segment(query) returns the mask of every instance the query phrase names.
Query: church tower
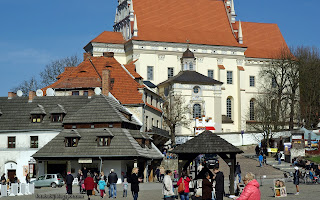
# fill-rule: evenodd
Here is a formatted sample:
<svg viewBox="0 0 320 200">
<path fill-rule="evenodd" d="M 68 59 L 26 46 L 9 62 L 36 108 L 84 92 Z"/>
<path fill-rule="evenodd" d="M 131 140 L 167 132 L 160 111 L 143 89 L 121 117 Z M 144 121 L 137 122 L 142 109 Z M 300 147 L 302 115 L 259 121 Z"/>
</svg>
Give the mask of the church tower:
<svg viewBox="0 0 320 200">
<path fill-rule="evenodd" d="M 181 59 L 181 70 L 184 71 L 190 70 L 191 71 L 196 71 L 196 59 L 193 52 L 190 51 L 189 47 L 189 45 L 187 49 L 183 54 L 183 55 Z"/>
</svg>

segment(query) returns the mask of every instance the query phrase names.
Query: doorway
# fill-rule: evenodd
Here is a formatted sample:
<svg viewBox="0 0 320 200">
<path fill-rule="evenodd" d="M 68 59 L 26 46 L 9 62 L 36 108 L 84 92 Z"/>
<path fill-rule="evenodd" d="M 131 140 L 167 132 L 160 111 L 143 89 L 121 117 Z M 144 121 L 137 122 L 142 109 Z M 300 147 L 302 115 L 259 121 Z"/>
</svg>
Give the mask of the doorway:
<svg viewBox="0 0 320 200">
<path fill-rule="evenodd" d="M 8 170 L 7 175 L 8 173 L 8 178 L 12 184 L 13 182 L 14 184 L 14 178 L 16 174 L 16 170 Z"/>
</svg>

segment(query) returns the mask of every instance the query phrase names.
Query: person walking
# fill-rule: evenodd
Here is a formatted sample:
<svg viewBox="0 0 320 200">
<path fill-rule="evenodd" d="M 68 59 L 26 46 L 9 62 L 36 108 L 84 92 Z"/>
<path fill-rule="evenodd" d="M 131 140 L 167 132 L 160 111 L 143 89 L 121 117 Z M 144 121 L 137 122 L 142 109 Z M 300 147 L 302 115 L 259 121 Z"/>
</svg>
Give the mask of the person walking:
<svg viewBox="0 0 320 200">
<path fill-rule="evenodd" d="M 239 163 L 238 161 L 235 167 L 235 175 L 238 176 L 239 180 L 239 184 L 241 181 L 241 168 Z"/>
<path fill-rule="evenodd" d="M 298 191 L 294 194 L 296 195 L 299 195 L 299 180 L 300 172 L 298 167 L 296 165 L 294 168 L 295 170 L 293 178 L 293 182 L 296 187 L 296 191 Z"/>
<path fill-rule="evenodd" d="M 161 166 L 160 169 L 160 182 L 162 183 L 164 177 L 165 171 L 164 167 Z"/>
<path fill-rule="evenodd" d="M 102 179 L 100 179 L 98 183 L 100 192 L 100 194 L 101 197 L 102 199 L 105 193 L 105 190 L 106 182 Z"/>
<path fill-rule="evenodd" d="M 66 178 L 66 183 L 67 187 L 66 185 L 67 189 L 67 194 L 72 194 L 72 185 L 74 178 L 72 174 L 70 173 L 72 172 L 68 172 Z"/>
<path fill-rule="evenodd" d="M 202 199 L 205 200 L 211 200 L 212 198 L 213 184 L 210 180 L 210 175 L 207 171 L 205 174 L 205 177 L 202 182 Z"/>
<path fill-rule="evenodd" d="M 111 197 L 112 198 L 114 197 L 115 199 L 117 195 L 116 190 L 117 190 L 116 188 L 116 184 L 118 180 L 118 176 L 117 175 L 114 171 L 114 169 L 111 169 L 110 174 L 108 176 L 108 182 L 110 185 L 110 189 L 109 187 L 110 191 L 109 198 Z"/>
<path fill-rule="evenodd" d="M 127 197 L 128 184 L 127 179 L 128 178 L 124 178 L 123 187 L 123 197 Z"/>
<path fill-rule="evenodd" d="M 6 185 L 6 181 L 5 174 L 4 172 L 3 175 L 1 177 L 1 183 L 2 185 Z"/>
<path fill-rule="evenodd" d="M 86 177 L 89 176 L 91 175 L 89 174 L 88 176 L 88 171 L 85 166 L 82 171 L 83 173 L 84 179 L 88 178 Z"/>
<path fill-rule="evenodd" d="M 214 176 L 213 178 L 216 182 L 215 188 L 216 200 L 223 200 L 224 192 L 224 175 L 221 171 L 220 172 L 218 167 L 216 167 L 215 169 L 214 167 L 213 173 L 214 171 Z"/>
<path fill-rule="evenodd" d="M 160 182 L 160 170 L 158 166 L 155 172 L 157 177 L 158 182 Z"/>
<path fill-rule="evenodd" d="M 30 179 L 29 172 L 26 176 L 26 183 L 30 183 Z"/>
<path fill-rule="evenodd" d="M 281 159 L 282 155 L 280 151 L 278 151 L 276 155 L 278 162 L 279 166 L 281 163 Z"/>
<path fill-rule="evenodd" d="M 85 189 L 87 192 L 88 200 L 90 200 L 91 194 L 92 196 L 92 191 L 94 188 L 94 181 L 89 172 L 87 175 L 87 178 L 85 178 L 84 183 Z"/>
<path fill-rule="evenodd" d="M 184 191 L 180 192 L 179 195 L 181 200 L 189 200 L 189 191 L 190 193 L 189 186 L 190 179 L 187 175 L 187 172 L 185 171 L 183 171 L 181 177 L 177 183 L 178 187 L 180 184 L 184 184 Z"/>
<path fill-rule="evenodd" d="M 131 190 L 133 197 L 134 200 L 137 200 L 138 199 L 139 185 L 139 183 L 143 180 L 139 178 L 138 177 L 138 173 L 139 169 L 135 167 L 134 169 L 133 167 L 131 178 Z"/>
<path fill-rule="evenodd" d="M 93 177 L 95 186 L 94 187 L 94 188 L 99 194 L 99 190 L 97 188 L 100 178 L 97 172 L 94 172 L 94 176 Z"/>
<path fill-rule="evenodd" d="M 243 191 L 240 196 L 241 197 L 236 197 L 232 199 L 243 200 L 260 200 L 261 198 L 261 193 L 259 188 L 259 184 L 255 178 L 255 176 L 253 173 L 249 172 L 244 177 L 243 181 L 245 185 L 245 187 Z"/>
<path fill-rule="evenodd" d="M 262 167 L 263 157 L 261 153 L 259 156 L 259 163 L 260 167 Z"/>
<path fill-rule="evenodd" d="M 164 176 L 163 183 L 163 188 L 162 193 L 164 196 L 164 200 L 174 200 L 175 198 L 173 190 L 173 185 L 171 177 L 172 175 L 172 171 L 170 170 L 166 170 L 166 175 Z"/>
</svg>

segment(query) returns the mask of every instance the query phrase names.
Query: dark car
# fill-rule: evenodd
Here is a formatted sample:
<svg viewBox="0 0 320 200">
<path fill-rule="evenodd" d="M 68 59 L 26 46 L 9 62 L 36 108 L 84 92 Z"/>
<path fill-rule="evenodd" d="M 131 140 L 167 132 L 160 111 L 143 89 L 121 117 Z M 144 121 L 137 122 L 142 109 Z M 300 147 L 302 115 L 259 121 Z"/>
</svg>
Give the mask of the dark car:
<svg viewBox="0 0 320 200">
<path fill-rule="evenodd" d="M 218 156 L 215 154 L 206 154 L 204 157 L 204 161 L 206 166 L 210 169 L 219 168 L 219 163 Z"/>
</svg>

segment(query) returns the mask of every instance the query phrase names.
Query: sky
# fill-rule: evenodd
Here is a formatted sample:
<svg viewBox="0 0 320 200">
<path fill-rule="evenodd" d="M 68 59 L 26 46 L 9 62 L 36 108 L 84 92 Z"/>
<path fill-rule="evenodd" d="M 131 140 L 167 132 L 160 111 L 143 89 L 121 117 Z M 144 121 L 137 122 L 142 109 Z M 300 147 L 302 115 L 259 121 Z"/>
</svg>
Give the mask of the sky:
<svg viewBox="0 0 320 200">
<path fill-rule="evenodd" d="M 116 7 L 118 3 L 116 0 L 29 0 L 0 0 L 0 67 L 1 71 L 0 80 L 0 96 L 6 96 L 11 90 L 25 80 L 29 80 L 32 76 L 37 78 L 46 65 L 52 61 L 74 55 L 82 59 L 83 48 L 87 43 L 104 31 L 112 31 Z M 237 20 L 252 22 L 277 23 L 288 45 L 293 47 L 303 45 L 320 47 L 320 41 L 318 37 L 320 30 L 317 12 L 320 7 L 319 0 L 234 0 L 237 17 Z"/>
</svg>

